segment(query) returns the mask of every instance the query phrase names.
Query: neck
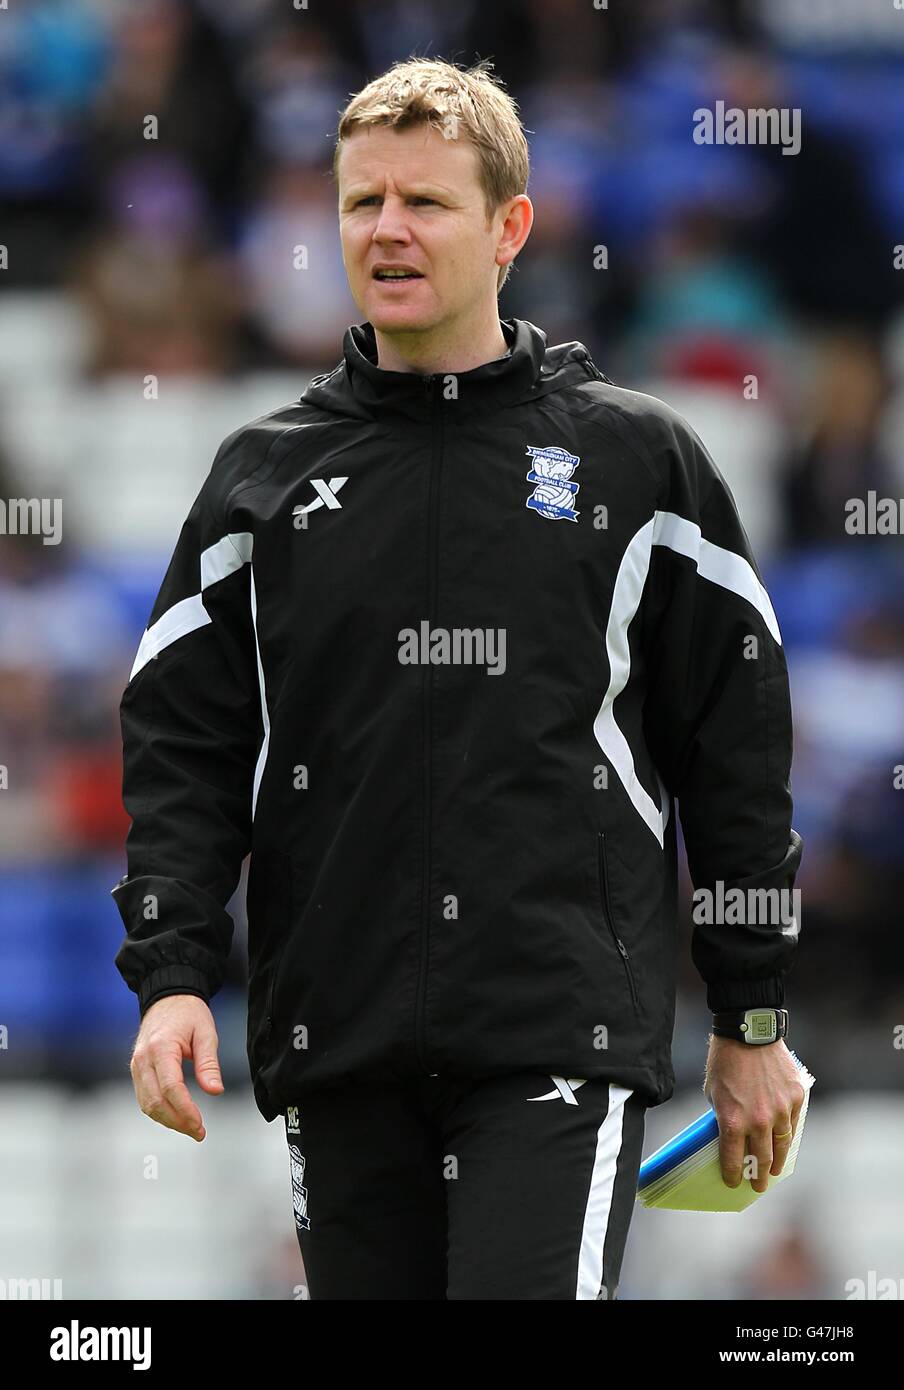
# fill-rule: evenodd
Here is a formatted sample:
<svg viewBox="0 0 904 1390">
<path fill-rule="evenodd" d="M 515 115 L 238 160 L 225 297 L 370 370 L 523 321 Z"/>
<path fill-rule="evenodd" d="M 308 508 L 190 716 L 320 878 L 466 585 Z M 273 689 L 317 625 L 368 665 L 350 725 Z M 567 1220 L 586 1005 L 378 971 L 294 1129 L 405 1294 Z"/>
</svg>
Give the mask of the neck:
<svg viewBox="0 0 904 1390">
<path fill-rule="evenodd" d="M 428 330 L 386 334 L 374 328 L 378 355 L 377 364 L 382 370 L 417 373 L 424 375 L 436 373 L 464 373 L 504 356 L 509 347 L 500 324 L 496 303 L 482 323 L 444 324 Z"/>
</svg>

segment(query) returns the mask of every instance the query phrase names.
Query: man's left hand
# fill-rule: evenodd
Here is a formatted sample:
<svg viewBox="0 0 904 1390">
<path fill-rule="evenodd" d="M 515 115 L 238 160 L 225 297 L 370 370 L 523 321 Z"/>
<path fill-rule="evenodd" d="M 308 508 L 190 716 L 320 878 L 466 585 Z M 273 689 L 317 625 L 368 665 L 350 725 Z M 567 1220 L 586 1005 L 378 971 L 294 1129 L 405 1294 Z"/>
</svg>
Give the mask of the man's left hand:
<svg viewBox="0 0 904 1390">
<path fill-rule="evenodd" d="M 753 1157 L 751 1182 L 756 1193 L 767 1191 L 769 1175 L 777 1176 L 781 1173 L 791 1145 L 805 1095 L 795 1063 L 783 1040 L 764 1045 L 754 1045 L 733 1039 L 711 1035 L 703 1090 L 716 1112 L 720 1136 L 720 1162 L 723 1181 L 730 1187 L 737 1187 L 743 1179 L 745 1159 Z"/>
</svg>

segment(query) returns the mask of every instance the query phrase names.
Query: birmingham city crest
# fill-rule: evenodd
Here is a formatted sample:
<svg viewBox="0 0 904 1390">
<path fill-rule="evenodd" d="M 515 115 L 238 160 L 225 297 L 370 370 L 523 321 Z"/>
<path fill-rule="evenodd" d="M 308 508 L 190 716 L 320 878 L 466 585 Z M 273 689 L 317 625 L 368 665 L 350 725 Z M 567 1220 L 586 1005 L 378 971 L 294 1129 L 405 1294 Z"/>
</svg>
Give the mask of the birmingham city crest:
<svg viewBox="0 0 904 1390">
<path fill-rule="evenodd" d="M 526 446 L 526 451 L 532 460 L 532 466 L 525 478 L 536 485 L 533 492 L 526 500 L 526 506 L 549 520 L 568 519 L 576 522 L 580 513 L 574 510 L 573 503 L 580 485 L 570 480 L 581 459 L 560 446 Z"/>
</svg>

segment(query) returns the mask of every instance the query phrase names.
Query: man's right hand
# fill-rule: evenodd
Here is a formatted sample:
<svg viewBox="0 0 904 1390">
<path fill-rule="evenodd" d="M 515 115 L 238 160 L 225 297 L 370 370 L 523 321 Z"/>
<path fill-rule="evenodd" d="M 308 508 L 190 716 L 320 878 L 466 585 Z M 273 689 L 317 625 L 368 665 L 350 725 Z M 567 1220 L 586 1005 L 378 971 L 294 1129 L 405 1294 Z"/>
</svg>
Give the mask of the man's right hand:
<svg viewBox="0 0 904 1390">
<path fill-rule="evenodd" d="M 129 1067 L 140 1109 L 155 1121 L 201 1142 L 206 1135 L 201 1114 L 191 1097 L 183 1076 L 183 1060 L 192 1058 L 197 1082 L 211 1094 L 220 1094 L 224 1089 L 217 1058 L 218 1037 L 213 1016 L 206 1002 L 196 995 L 168 995 L 152 1005 L 143 1016 Z"/>
</svg>

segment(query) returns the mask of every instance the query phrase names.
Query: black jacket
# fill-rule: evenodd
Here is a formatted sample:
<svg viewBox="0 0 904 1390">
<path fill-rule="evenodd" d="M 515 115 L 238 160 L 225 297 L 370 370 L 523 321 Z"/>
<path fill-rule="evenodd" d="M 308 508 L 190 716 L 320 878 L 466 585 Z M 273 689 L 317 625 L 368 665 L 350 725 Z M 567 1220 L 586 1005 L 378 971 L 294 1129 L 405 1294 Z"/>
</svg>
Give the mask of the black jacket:
<svg viewBox="0 0 904 1390">
<path fill-rule="evenodd" d="M 801 848 L 790 822 L 791 715 L 781 637 L 728 488 L 691 427 L 659 400 L 611 385 L 579 342 L 547 347 L 545 334 L 527 321 L 504 321 L 509 355 L 456 377 L 378 370 L 372 325 L 349 328 L 337 369 L 313 379 L 301 399 L 246 426 L 224 441 L 181 533 L 122 701 L 125 804 L 131 816 L 127 876 L 112 890 L 128 932 L 115 961 L 144 1010 L 169 992 L 212 996 L 221 985 L 234 927 L 226 908 L 250 850 L 248 1055 L 257 1105 L 268 1120 L 311 1087 L 351 1079 L 489 1075 L 524 1068 L 581 1077 L 605 1076 L 659 1103 L 671 1096 L 676 952 L 676 836 L 673 798 L 677 797 L 694 886 L 791 887 Z M 693 956 L 713 1009 L 781 1004 L 797 935 L 779 925 L 694 925 Z"/>
</svg>

